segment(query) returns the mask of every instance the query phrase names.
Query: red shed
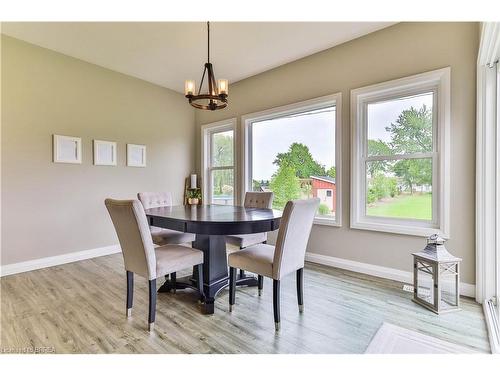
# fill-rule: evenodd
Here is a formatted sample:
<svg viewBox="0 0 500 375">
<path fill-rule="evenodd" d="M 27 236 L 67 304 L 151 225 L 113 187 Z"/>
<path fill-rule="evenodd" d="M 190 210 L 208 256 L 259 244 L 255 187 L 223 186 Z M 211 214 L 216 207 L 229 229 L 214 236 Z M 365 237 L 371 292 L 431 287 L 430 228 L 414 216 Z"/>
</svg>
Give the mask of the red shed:
<svg viewBox="0 0 500 375">
<path fill-rule="evenodd" d="M 336 212 L 336 186 L 335 179 L 328 176 L 311 176 L 312 184 L 312 196 L 320 198 L 321 204 L 324 204 L 328 206 L 331 212 Z"/>
</svg>

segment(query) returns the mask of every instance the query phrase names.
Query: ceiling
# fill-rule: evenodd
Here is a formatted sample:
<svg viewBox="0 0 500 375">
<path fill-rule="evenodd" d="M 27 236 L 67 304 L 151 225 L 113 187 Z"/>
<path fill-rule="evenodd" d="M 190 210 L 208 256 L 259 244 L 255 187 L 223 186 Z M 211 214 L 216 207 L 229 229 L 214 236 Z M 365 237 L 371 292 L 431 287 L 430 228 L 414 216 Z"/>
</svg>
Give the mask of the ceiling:
<svg viewBox="0 0 500 375">
<path fill-rule="evenodd" d="M 200 22 L 38 22 L 22 23 L 2 23 L 2 33 L 76 58 L 166 87 L 179 92 L 183 92 L 185 79 L 194 79 L 199 84 L 207 52 L 206 23 Z M 211 34 L 211 58 L 217 78 L 226 78 L 232 83 L 367 34 L 394 24 L 386 22 L 218 22 L 210 24 Z"/>
</svg>

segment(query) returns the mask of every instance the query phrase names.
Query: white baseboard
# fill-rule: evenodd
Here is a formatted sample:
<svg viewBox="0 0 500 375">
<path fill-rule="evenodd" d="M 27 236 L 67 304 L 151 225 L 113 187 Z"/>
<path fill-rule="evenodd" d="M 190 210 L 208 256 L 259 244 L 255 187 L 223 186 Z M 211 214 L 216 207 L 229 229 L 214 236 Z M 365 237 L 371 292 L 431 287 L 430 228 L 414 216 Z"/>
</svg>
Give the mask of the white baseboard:
<svg viewBox="0 0 500 375">
<path fill-rule="evenodd" d="M 5 276 L 39 269 L 73 262 L 121 252 L 121 249 L 119 245 L 113 245 L 82 251 L 69 253 L 56 256 L 42 258 L 16 263 L 4 265 L 0 267 L 0 276 Z"/>
<path fill-rule="evenodd" d="M 305 256 L 305 260 L 311 262 L 343 269 L 351 271 L 365 274 L 406 283 L 413 284 L 413 273 L 406 271 L 360 262 L 313 253 L 307 252 Z M 461 295 L 474 298 L 475 294 L 475 285 L 465 283 L 461 283 L 460 286 Z"/>
<path fill-rule="evenodd" d="M 73 262 L 97 257 L 117 253 L 121 251 L 119 245 L 112 245 L 104 247 L 43 258 L 17 263 L 5 265 L 0 267 L 0 276 L 5 276 L 34 270 Z M 348 270 L 369 275 L 412 284 L 413 282 L 413 273 L 392 268 L 363 263 L 345 259 L 307 252 L 305 257 L 306 261 Z M 475 286 L 471 284 L 461 283 L 461 294 L 470 297 L 475 297 Z"/>
</svg>

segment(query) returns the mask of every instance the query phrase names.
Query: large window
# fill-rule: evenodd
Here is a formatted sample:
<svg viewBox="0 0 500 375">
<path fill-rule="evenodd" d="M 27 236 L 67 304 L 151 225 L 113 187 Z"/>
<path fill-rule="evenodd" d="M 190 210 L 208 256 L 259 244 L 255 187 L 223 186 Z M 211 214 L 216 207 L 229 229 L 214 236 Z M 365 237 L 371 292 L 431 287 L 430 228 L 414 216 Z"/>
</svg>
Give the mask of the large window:
<svg viewBox="0 0 500 375">
<path fill-rule="evenodd" d="M 235 200 L 235 149 L 234 145 L 235 135 L 235 119 L 215 123 L 206 125 L 202 127 L 202 153 L 203 173 L 205 181 L 203 186 L 204 190 L 204 196 L 208 204 L 212 204 L 233 205 Z"/>
<path fill-rule="evenodd" d="M 244 138 L 244 169 L 242 184 L 246 191 L 274 191 L 274 208 L 282 210 L 288 200 L 316 197 L 321 199 L 315 222 L 321 224 L 340 225 L 340 219 L 340 97 L 340 93 L 262 112 L 244 116 L 242 122 Z"/>
<path fill-rule="evenodd" d="M 447 140 L 449 117 L 449 68 L 359 89 L 352 91 L 353 136 L 352 165 L 351 227 L 417 235 L 427 235 L 439 230 L 444 236 L 448 234 L 447 201 L 449 200 L 447 175 L 449 162 Z"/>
</svg>

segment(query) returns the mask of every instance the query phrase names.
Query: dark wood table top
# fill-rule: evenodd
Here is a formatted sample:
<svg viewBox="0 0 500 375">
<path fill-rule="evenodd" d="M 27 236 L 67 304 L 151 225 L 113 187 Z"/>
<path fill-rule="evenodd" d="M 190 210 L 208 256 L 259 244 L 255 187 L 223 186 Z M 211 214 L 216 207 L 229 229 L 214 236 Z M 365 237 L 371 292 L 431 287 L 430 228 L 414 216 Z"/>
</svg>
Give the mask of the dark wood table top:
<svg viewBox="0 0 500 375">
<path fill-rule="evenodd" d="M 247 208 L 240 206 L 216 205 L 193 206 L 187 205 L 172 206 L 153 208 L 145 210 L 151 225 L 191 233 L 219 235 L 244 234 L 273 231 L 279 228 L 280 220 L 282 215 L 281 211 L 269 209 Z"/>
</svg>

